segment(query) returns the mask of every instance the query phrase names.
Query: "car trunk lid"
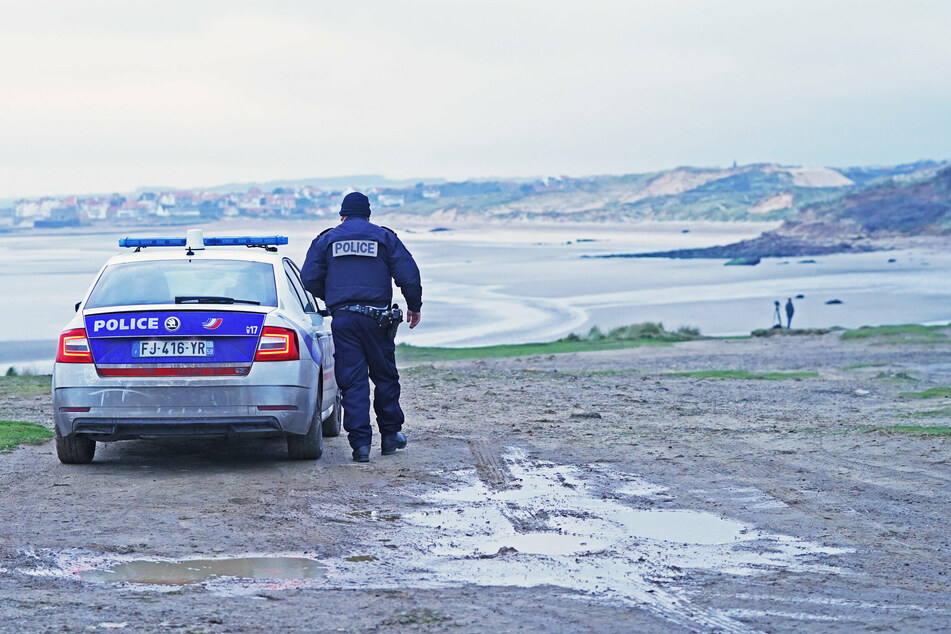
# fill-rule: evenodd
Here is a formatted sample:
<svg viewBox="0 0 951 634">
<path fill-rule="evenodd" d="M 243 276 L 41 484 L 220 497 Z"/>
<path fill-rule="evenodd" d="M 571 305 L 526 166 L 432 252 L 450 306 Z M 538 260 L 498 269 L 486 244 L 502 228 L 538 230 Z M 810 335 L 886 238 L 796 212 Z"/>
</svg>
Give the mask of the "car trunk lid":
<svg viewBox="0 0 951 634">
<path fill-rule="evenodd" d="M 128 307 L 85 311 L 83 316 L 86 332 L 95 365 L 100 376 L 243 376 L 249 373 L 267 312 L 274 309 L 269 307 L 217 305 L 213 308 L 186 309 L 177 305 L 165 307 L 150 306 L 144 311 Z"/>
</svg>

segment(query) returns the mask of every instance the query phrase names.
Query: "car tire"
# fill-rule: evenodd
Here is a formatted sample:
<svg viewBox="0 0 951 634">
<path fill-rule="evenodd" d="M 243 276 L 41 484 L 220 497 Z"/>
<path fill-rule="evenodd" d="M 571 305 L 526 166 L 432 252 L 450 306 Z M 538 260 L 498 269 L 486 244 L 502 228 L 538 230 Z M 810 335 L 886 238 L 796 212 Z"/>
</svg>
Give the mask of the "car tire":
<svg viewBox="0 0 951 634">
<path fill-rule="evenodd" d="M 333 409 L 331 413 L 322 423 L 322 432 L 324 437 L 336 437 L 340 435 L 341 431 L 343 415 L 341 394 L 339 388 L 336 393 Z"/>
<path fill-rule="evenodd" d="M 303 435 L 287 435 L 287 445 L 289 458 L 293 460 L 316 460 L 321 457 L 323 449 L 322 422 L 320 418 L 321 410 L 320 396 L 318 400 L 307 433 Z"/>
<path fill-rule="evenodd" d="M 55 439 L 57 455 L 62 464 L 87 464 L 92 461 L 95 453 L 96 445 L 95 441 L 82 435 L 74 434 L 64 437 L 60 432 L 58 426 L 55 431 Z"/>
</svg>

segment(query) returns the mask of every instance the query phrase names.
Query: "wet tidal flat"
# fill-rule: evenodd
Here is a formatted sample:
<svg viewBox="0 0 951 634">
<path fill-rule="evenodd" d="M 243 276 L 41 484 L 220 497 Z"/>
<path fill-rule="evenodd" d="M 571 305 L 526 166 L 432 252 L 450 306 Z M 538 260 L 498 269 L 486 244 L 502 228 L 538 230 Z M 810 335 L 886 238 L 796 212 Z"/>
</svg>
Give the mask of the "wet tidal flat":
<svg viewBox="0 0 951 634">
<path fill-rule="evenodd" d="M 949 427 L 945 388 L 951 386 L 948 342 L 844 341 L 832 333 L 823 336 L 690 342 L 673 346 L 538 357 L 461 361 L 403 369 L 404 401 L 410 445 L 393 456 L 381 456 L 375 445 L 368 466 L 351 463 L 345 438 L 329 439 L 322 460 L 309 464 L 287 461 L 281 441 L 133 441 L 103 446 L 90 466 L 61 466 L 47 443 L 0 456 L 0 630 L 113 628 L 134 631 L 238 631 L 268 629 L 435 631 L 826 631 L 943 629 L 951 620 L 947 524 L 951 475 L 946 434 L 922 432 Z M 767 382 L 745 376 L 776 372 L 788 377 Z M 702 372 L 744 370 L 714 378 Z"/>
</svg>

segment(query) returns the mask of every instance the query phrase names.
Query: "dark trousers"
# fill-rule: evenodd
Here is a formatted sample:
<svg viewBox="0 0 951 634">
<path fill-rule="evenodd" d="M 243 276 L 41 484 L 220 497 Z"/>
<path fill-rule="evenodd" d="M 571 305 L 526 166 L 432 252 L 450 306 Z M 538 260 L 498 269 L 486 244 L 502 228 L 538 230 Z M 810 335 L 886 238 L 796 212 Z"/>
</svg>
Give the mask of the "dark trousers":
<svg viewBox="0 0 951 634">
<path fill-rule="evenodd" d="M 335 378 L 341 391 L 344 414 L 343 424 L 352 448 L 371 444 L 372 434 L 369 411 L 370 407 L 370 394 L 368 378 L 375 384 L 373 406 L 380 434 L 391 434 L 401 430 L 405 418 L 399 404 L 400 388 L 395 359 L 395 344 L 386 331 L 378 326 L 375 320 L 361 314 L 339 311 L 333 316 L 332 329 L 334 342 Z"/>
</svg>

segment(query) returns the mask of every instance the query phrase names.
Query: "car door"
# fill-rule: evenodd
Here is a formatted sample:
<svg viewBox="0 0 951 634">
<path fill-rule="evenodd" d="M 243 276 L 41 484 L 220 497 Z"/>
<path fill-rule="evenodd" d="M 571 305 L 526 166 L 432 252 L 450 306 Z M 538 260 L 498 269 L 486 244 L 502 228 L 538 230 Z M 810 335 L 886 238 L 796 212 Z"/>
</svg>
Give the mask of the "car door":
<svg viewBox="0 0 951 634">
<path fill-rule="evenodd" d="M 307 322 L 305 326 L 319 349 L 323 371 L 324 401 L 325 408 L 334 403 L 337 387 L 334 372 L 334 349 L 331 331 L 331 318 L 326 310 L 319 310 L 316 298 L 304 288 L 300 279 L 300 271 L 292 260 L 284 258 L 284 269 L 290 285 L 299 301 Z"/>
</svg>

